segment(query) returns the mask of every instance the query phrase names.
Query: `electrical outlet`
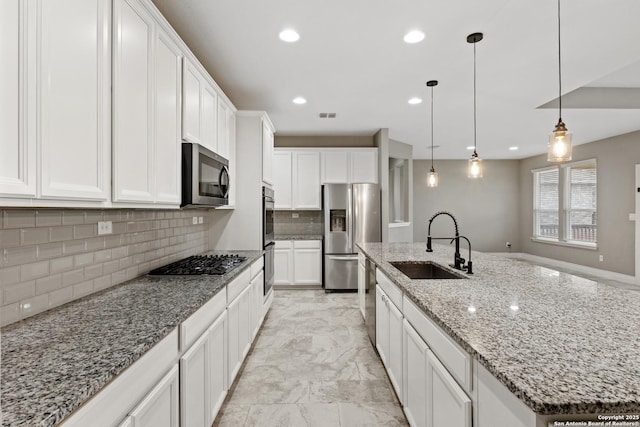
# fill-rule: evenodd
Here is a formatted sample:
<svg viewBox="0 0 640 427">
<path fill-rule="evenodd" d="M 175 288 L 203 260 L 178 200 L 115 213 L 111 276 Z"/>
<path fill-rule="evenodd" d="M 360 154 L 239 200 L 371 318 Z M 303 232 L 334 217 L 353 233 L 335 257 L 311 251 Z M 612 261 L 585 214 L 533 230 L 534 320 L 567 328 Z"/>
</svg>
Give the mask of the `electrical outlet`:
<svg viewBox="0 0 640 427">
<path fill-rule="evenodd" d="M 292 213 L 292 218 L 296 219 L 299 218 L 299 213 Z"/>
<path fill-rule="evenodd" d="M 198 224 L 203 224 L 203 217 L 201 216 L 199 217 L 198 218 Z"/>
<path fill-rule="evenodd" d="M 599 261 L 602 262 L 604 261 L 604 257 L 603 255 L 599 255 Z"/>
<path fill-rule="evenodd" d="M 113 233 L 112 221 L 98 221 L 98 235 L 109 235 Z"/>
<path fill-rule="evenodd" d="M 192 223 L 193 225 L 197 225 L 198 221 L 198 218 L 196 217 L 192 217 Z"/>
</svg>

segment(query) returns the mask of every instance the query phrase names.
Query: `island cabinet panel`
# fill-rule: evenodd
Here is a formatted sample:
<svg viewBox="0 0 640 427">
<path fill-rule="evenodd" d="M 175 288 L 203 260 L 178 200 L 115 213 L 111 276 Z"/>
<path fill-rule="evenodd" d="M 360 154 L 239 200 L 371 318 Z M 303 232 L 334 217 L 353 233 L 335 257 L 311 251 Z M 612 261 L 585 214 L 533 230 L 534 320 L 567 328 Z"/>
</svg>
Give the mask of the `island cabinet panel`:
<svg viewBox="0 0 640 427">
<path fill-rule="evenodd" d="M 472 405 L 471 400 L 464 392 L 445 368 L 430 350 L 427 353 L 427 395 L 429 398 L 427 401 L 427 425 L 434 427 L 438 426 L 457 427 L 472 427 Z"/>
<path fill-rule="evenodd" d="M 178 368 L 176 364 L 170 371 L 158 384 L 131 414 L 132 423 L 134 427 L 179 427 L 178 376 Z"/>
<path fill-rule="evenodd" d="M 359 252 L 358 259 L 358 301 L 359 309 L 363 318 L 365 318 L 365 309 L 366 287 L 366 273 L 365 258 L 363 254 Z"/>
<path fill-rule="evenodd" d="M 475 404 L 476 427 L 536 427 L 536 414 L 512 393 L 483 366 L 476 362 L 474 366 L 477 392 Z M 496 414 L 501 414 L 497 418 Z M 548 425 L 545 421 L 544 425 Z"/>
<path fill-rule="evenodd" d="M 402 385 L 403 377 L 403 365 L 402 314 L 385 293 L 380 286 L 376 286 L 376 346 L 392 384 L 401 403 L 403 400 L 403 389 Z"/>
<path fill-rule="evenodd" d="M 427 358 L 428 348 L 422 339 L 409 323 L 407 320 L 403 320 L 403 373 L 404 381 L 403 402 L 404 410 L 411 427 L 426 426 L 426 419 L 427 397 L 428 390 L 427 383 Z"/>
</svg>

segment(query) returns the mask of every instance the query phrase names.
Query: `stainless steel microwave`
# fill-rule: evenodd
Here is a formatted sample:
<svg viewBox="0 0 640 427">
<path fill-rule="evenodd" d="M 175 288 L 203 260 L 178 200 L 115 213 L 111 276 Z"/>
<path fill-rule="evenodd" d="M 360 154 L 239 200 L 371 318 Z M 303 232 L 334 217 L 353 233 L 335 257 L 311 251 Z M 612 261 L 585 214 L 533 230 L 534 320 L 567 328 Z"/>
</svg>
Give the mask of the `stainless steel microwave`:
<svg viewBox="0 0 640 427">
<path fill-rule="evenodd" d="M 230 186 L 229 161 L 199 144 L 182 142 L 182 207 L 216 207 L 228 205 L 228 198 Z"/>
</svg>

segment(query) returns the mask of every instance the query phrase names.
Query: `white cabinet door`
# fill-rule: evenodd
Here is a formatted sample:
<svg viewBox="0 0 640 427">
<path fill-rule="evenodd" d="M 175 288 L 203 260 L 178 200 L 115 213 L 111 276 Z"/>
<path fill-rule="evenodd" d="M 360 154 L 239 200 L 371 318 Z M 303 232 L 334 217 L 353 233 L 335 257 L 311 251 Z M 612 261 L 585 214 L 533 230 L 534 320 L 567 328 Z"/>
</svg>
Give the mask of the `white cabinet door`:
<svg viewBox="0 0 640 427">
<path fill-rule="evenodd" d="M 240 299 L 239 316 L 239 351 L 241 362 L 246 356 L 251 346 L 253 331 L 251 323 L 252 314 L 251 316 L 252 300 L 252 290 L 251 286 L 248 286 L 240 295 L 237 299 Z"/>
<path fill-rule="evenodd" d="M 426 382 L 428 386 L 427 417 L 428 425 L 432 427 L 442 426 L 459 427 L 471 427 L 472 423 L 472 406 L 471 401 L 453 378 L 431 351 L 427 351 L 427 378 Z"/>
<path fill-rule="evenodd" d="M 255 278 L 251 281 L 252 293 L 252 306 L 251 310 L 252 318 L 251 322 L 253 327 L 252 336 L 252 340 L 256 336 L 264 317 L 263 313 L 264 291 L 264 274 L 262 269 Z"/>
<path fill-rule="evenodd" d="M 293 209 L 321 209 L 320 161 L 320 153 L 316 151 L 312 152 L 301 152 L 293 152 L 293 188 L 294 192 L 293 199 L 294 202 Z"/>
<path fill-rule="evenodd" d="M 387 368 L 391 382 L 395 389 L 401 404 L 403 400 L 403 315 L 389 299 L 387 304 L 389 311 L 389 348 L 387 360 Z"/>
<path fill-rule="evenodd" d="M 365 307 L 366 287 L 365 289 L 366 283 L 366 270 L 365 265 L 359 262 L 358 267 L 358 300 L 359 308 L 363 318 L 365 318 Z"/>
<path fill-rule="evenodd" d="M 263 122 L 262 127 L 262 140 L 263 152 L 262 161 L 263 159 L 262 172 L 263 176 L 262 177 L 263 182 L 267 184 L 273 184 L 273 158 L 274 136 L 273 131 L 267 123 Z"/>
<path fill-rule="evenodd" d="M 0 5 L 0 52 L 2 59 L 0 65 L 0 123 L 0 195 L 36 196 L 36 142 L 34 132 L 27 132 L 28 126 L 27 116 L 28 110 L 27 105 L 30 99 L 35 103 L 35 93 L 29 97 L 27 80 L 27 2 L 20 0 L 1 0 Z"/>
<path fill-rule="evenodd" d="M 227 376 L 227 341 L 226 337 L 227 331 L 227 313 L 226 311 L 208 328 L 209 344 L 209 349 L 208 353 L 209 363 L 209 388 L 210 396 L 208 400 L 210 404 L 209 416 L 206 425 L 209 426 L 214 422 L 219 410 L 222 405 L 227 394 L 228 387 Z"/>
<path fill-rule="evenodd" d="M 212 86 L 204 82 L 201 94 L 201 139 L 200 143 L 212 151 L 217 153 L 217 121 L 218 117 L 217 112 L 217 107 L 218 103 L 217 94 Z"/>
<path fill-rule="evenodd" d="M 113 165 L 114 201 L 141 202 L 152 202 L 154 198 L 153 193 L 153 129 L 152 116 L 153 82 L 152 69 L 153 65 L 152 48 L 154 22 L 149 14 L 137 0 L 114 0 L 114 27 L 113 66 L 114 74 L 113 101 L 114 105 L 113 126 Z"/>
<path fill-rule="evenodd" d="M 292 155 L 291 151 L 274 151 L 272 158 L 273 170 L 273 186 L 275 193 L 275 209 L 293 209 L 293 195 L 292 188 L 293 182 L 292 159 Z"/>
<path fill-rule="evenodd" d="M 239 340 L 240 334 L 240 298 L 236 297 L 228 306 L 227 311 L 227 326 L 228 330 L 227 337 L 228 350 L 227 354 L 228 366 L 228 372 L 227 376 L 229 388 L 231 386 L 240 368 L 242 361 L 242 357 Z"/>
<path fill-rule="evenodd" d="M 428 347 L 422 339 L 409 323 L 404 319 L 403 324 L 403 384 L 404 388 L 403 395 L 403 401 L 404 411 L 411 427 L 423 427 L 427 425 L 427 364 Z M 444 425 L 448 426 L 450 424 L 446 423 Z"/>
<path fill-rule="evenodd" d="M 274 258 L 274 284 L 279 285 L 292 285 L 294 282 L 294 276 L 293 241 L 275 241 Z"/>
<path fill-rule="evenodd" d="M 180 204 L 181 200 L 181 109 L 182 55 L 178 47 L 163 30 L 159 30 L 156 37 L 155 74 L 155 149 L 156 202 Z"/>
<path fill-rule="evenodd" d="M 376 347 L 383 363 L 386 367 L 387 363 L 389 350 L 389 311 L 387 305 L 388 298 L 382 289 L 377 284 L 376 289 Z"/>
<path fill-rule="evenodd" d="M 306 284 L 313 285 L 322 284 L 322 242 L 318 240 L 307 240 L 303 241 L 294 241 L 294 282 L 296 285 L 301 284 Z"/>
<path fill-rule="evenodd" d="M 131 418 L 133 427 L 179 427 L 178 374 L 178 366 L 176 365 L 170 371 L 146 397 L 131 414 Z"/>
<path fill-rule="evenodd" d="M 349 182 L 354 183 L 378 183 L 378 162 L 377 149 L 363 149 L 361 150 L 355 150 L 350 152 L 349 165 Z"/>
<path fill-rule="evenodd" d="M 349 183 L 349 178 L 348 168 L 349 166 L 349 151 L 342 149 L 340 150 L 328 150 L 322 152 L 322 183 Z"/>
<path fill-rule="evenodd" d="M 229 152 L 229 124 L 232 112 L 225 102 L 222 98 L 218 98 L 217 115 L 217 149 L 216 153 L 225 158 L 226 159 L 230 159 Z"/>
<path fill-rule="evenodd" d="M 207 427 L 210 425 L 209 420 L 210 415 L 209 410 L 209 385 L 207 380 L 209 372 L 208 369 L 208 358 L 209 336 L 206 331 L 187 351 L 180 359 L 180 405 L 181 409 L 180 413 L 181 417 L 180 425 L 183 427 Z"/>
<path fill-rule="evenodd" d="M 182 138 L 186 141 L 194 143 L 200 143 L 201 139 L 200 128 L 201 104 L 201 99 L 200 95 L 202 90 L 202 84 L 200 80 L 200 74 L 188 59 L 184 57 L 183 64 L 183 83 Z"/>
<path fill-rule="evenodd" d="M 40 149 L 41 169 L 40 179 L 42 197 L 71 199 L 104 200 L 108 198 L 111 139 L 111 93 L 111 55 L 109 37 L 111 24 L 110 15 L 110 2 L 106 0 L 70 0 L 62 3 L 46 1 L 37 2 L 37 85 L 37 137 Z M 140 111 L 140 122 L 145 123 L 147 79 L 146 49 L 148 25 L 146 19 L 132 16 L 136 12 L 118 7 L 118 23 L 125 27 L 115 26 L 118 31 L 133 32 L 136 37 L 141 36 L 144 44 L 139 47 L 136 42 L 117 45 L 117 52 L 122 53 L 127 61 L 133 51 L 142 56 L 139 64 L 142 70 L 126 69 L 135 73 L 127 83 L 141 83 L 140 96 L 145 98 Z M 16 175 L 15 149 L 22 148 L 18 145 L 13 147 L 12 159 L 0 161 L 10 163 L 12 175 Z M 147 128 L 142 133 L 142 144 L 146 144 Z M 131 95 L 127 100 L 135 101 L 136 95 Z M 130 109 L 138 107 L 127 103 Z M 8 129 L 16 128 L 11 122 Z M 13 137 L 13 144 L 20 140 Z M 9 59 L 3 55 L 3 63 Z"/>
</svg>

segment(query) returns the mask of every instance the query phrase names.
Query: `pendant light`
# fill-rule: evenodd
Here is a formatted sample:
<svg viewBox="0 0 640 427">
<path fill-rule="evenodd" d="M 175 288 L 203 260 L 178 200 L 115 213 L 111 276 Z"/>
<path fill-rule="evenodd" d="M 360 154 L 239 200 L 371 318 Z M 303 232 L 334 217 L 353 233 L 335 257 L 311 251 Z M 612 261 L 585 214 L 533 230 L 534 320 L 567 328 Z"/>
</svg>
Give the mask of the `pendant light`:
<svg viewBox="0 0 640 427">
<path fill-rule="evenodd" d="M 438 84 L 438 80 L 431 80 L 426 83 L 427 86 L 431 88 L 431 168 L 427 176 L 427 187 L 433 188 L 438 186 L 439 179 L 438 178 L 438 173 L 435 171 L 433 163 L 434 157 L 433 153 L 434 147 L 434 143 L 433 136 L 434 132 L 433 127 L 433 87 Z"/>
<path fill-rule="evenodd" d="M 558 0 L 558 70 L 559 92 L 558 100 L 559 104 L 559 120 L 553 131 L 549 136 L 548 147 L 548 162 L 564 162 L 572 159 L 572 134 L 567 129 L 565 124 L 562 120 L 562 106 L 561 71 L 561 36 L 560 5 L 560 0 Z"/>
<path fill-rule="evenodd" d="M 483 33 L 471 33 L 467 38 L 467 42 L 473 44 L 474 52 L 474 81 L 473 85 L 474 87 L 474 97 L 473 95 L 474 103 L 474 152 L 469 160 L 468 169 L 468 177 L 473 179 L 482 178 L 483 174 L 482 167 L 482 160 L 478 157 L 477 150 L 477 139 L 476 135 L 477 131 L 476 118 L 477 115 L 476 110 L 476 43 L 483 39 Z"/>
</svg>

